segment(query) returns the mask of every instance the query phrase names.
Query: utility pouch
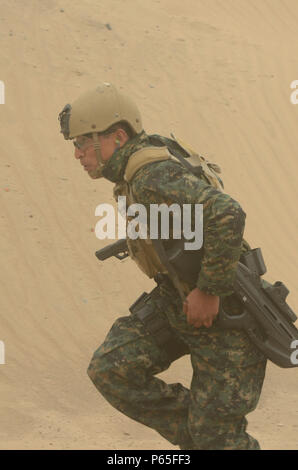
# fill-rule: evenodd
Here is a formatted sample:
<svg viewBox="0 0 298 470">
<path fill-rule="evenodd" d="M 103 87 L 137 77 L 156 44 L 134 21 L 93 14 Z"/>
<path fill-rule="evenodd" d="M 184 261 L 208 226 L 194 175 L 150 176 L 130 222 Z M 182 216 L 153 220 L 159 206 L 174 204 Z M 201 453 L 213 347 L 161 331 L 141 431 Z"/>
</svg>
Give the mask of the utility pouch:
<svg viewBox="0 0 298 470">
<path fill-rule="evenodd" d="M 160 312 L 155 306 L 153 302 L 148 302 L 152 297 L 152 293 L 156 288 L 149 294 L 145 292 L 133 303 L 129 309 L 131 313 L 136 315 L 141 321 L 147 331 L 151 334 L 158 346 L 166 352 L 172 362 L 186 354 L 189 354 L 189 350 L 186 344 L 179 339 L 175 334 L 170 324 L 165 315 Z"/>
</svg>

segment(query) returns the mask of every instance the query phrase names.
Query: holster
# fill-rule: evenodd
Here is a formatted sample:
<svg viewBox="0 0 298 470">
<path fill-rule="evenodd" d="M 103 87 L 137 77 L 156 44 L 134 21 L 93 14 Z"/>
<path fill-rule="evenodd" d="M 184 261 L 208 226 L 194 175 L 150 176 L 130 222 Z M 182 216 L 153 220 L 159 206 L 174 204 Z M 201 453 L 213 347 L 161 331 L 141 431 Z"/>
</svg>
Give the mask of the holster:
<svg viewBox="0 0 298 470">
<path fill-rule="evenodd" d="M 174 332 L 170 324 L 165 315 L 161 313 L 155 305 L 155 302 L 149 302 L 157 288 L 155 288 L 150 294 L 143 292 L 139 298 L 131 305 L 129 309 L 131 313 L 136 315 L 141 321 L 146 329 L 154 339 L 157 345 L 168 354 L 169 358 L 172 362 L 186 354 L 189 354 L 188 346 L 181 340 L 178 337 Z"/>
</svg>

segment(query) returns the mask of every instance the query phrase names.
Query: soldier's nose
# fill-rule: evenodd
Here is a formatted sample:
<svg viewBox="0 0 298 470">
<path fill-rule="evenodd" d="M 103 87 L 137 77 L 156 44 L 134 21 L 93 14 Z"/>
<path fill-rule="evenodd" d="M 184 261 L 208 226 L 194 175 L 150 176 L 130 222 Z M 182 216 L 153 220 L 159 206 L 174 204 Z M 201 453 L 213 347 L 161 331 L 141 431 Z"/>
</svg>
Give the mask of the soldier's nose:
<svg viewBox="0 0 298 470">
<path fill-rule="evenodd" d="M 75 148 L 74 155 L 76 159 L 80 159 L 80 156 L 81 158 L 83 152 L 80 151 L 80 149 Z"/>
</svg>

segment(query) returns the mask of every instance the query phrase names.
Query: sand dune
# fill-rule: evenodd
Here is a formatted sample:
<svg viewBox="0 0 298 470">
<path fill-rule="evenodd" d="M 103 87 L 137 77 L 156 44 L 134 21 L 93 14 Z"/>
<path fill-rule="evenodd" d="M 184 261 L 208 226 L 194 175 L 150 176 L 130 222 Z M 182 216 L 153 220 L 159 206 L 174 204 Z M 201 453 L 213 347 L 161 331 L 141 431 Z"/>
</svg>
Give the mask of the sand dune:
<svg viewBox="0 0 298 470">
<path fill-rule="evenodd" d="M 241 203 L 247 214 L 246 237 L 253 246 L 261 246 L 267 263 L 269 280 L 282 279 L 290 289 L 289 303 L 298 313 L 298 262 L 296 245 L 298 224 L 297 135 L 298 107 L 290 102 L 290 83 L 298 78 L 297 39 L 298 5 L 296 0 L 154 0 L 147 2 L 140 0 L 83 0 L 2 0 L 0 11 L 0 79 L 5 83 L 5 104 L 0 104 L 1 171 L 1 214 L 0 247 L 2 260 L 0 338 L 5 343 L 6 365 L 0 365 L 1 449 L 169 449 L 174 448 L 154 432 L 121 415 L 104 402 L 85 373 L 93 352 L 103 339 L 113 321 L 124 313 L 138 295 L 152 285 L 129 260 L 121 262 L 111 260 L 101 266 L 94 256 L 94 251 L 107 243 L 96 239 L 93 231 L 96 221 L 94 210 L 99 203 L 112 202 L 111 185 L 108 181 L 91 181 L 72 156 L 72 147 L 59 134 L 57 115 L 65 104 L 100 81 L 111 81 L 133 96 L 141 109 L 146 131 L 169 135 L 172 131 L 222 166 L 226 191 Z M 264 449 L 297 449 L 298 415 L 296 370 L 283 370 L 270 363 L 259 408 L 249 416 L 249 429 L 259 440 Z M 191 370 L 187 359 L 181 359 L 163 377 L 189 385 Z"/>
</svg>

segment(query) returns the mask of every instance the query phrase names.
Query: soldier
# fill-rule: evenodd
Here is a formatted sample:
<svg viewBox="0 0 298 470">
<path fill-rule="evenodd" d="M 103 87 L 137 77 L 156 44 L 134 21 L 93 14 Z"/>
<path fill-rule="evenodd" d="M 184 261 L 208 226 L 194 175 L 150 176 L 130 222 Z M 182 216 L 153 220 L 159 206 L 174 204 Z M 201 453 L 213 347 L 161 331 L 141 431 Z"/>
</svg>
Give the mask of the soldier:
<svg viewBox="0 0 298 470">
<path fill-rule="evenodd" d="M 130 203 L 137 202 L 147 207 L 151 204 L 203 204 L 204 218 L 204 242 L 198 258 L 197 277 L 191 281 L 183 279 L 180 273 L 171 269 L 158 243 L 148 240 L 127 240 L 130 255 L 148 276 L 155 279 L 157 285 L 150 294 L 142 295 L 130 309 L 132 314 L 119 318 L 113 325 L 104 342 L 95 352 L 88 368 L 88 375 L 98 390 L 112 406 L 133 419 L 154 429 L 170 442 L 182 449 L 260 449 L 258 441 L 246 432 L 246 415 L 257 407 L 265 374 L 266 360 L 249 339 L 245 332 L 233 329 L 223 330 L 217 320 L 220 299 L 232 311 L 238 308 L 233 297 L 233 285 L 237 263 L 242 253 L 250 248 L 243 238 L 245 215 L 239 204 L 222 191 L 222 183 L 214 167 L 201 158 L 200 171 L 196 177 L 180 160 L 188 151 L 175 140 L 156 135 L 150 137 L 143 129 L 139 110 L 131 100 L 109 83 L 102 83 L 95 89 L 82 95 L 71 105 L 66 105 L 59 116 L 62 132 L 65 139 L 72 139 L 75 147 L 74 155 L 92 178 L 104 177 L 115 184 L 113 196 L 125 195 Z M 155 376 L 169 367 L 172 362 L 186 354 L 190 354 L 193 373 L 190 390 L 179 383 L 168 384 Z"/>
</svg>

